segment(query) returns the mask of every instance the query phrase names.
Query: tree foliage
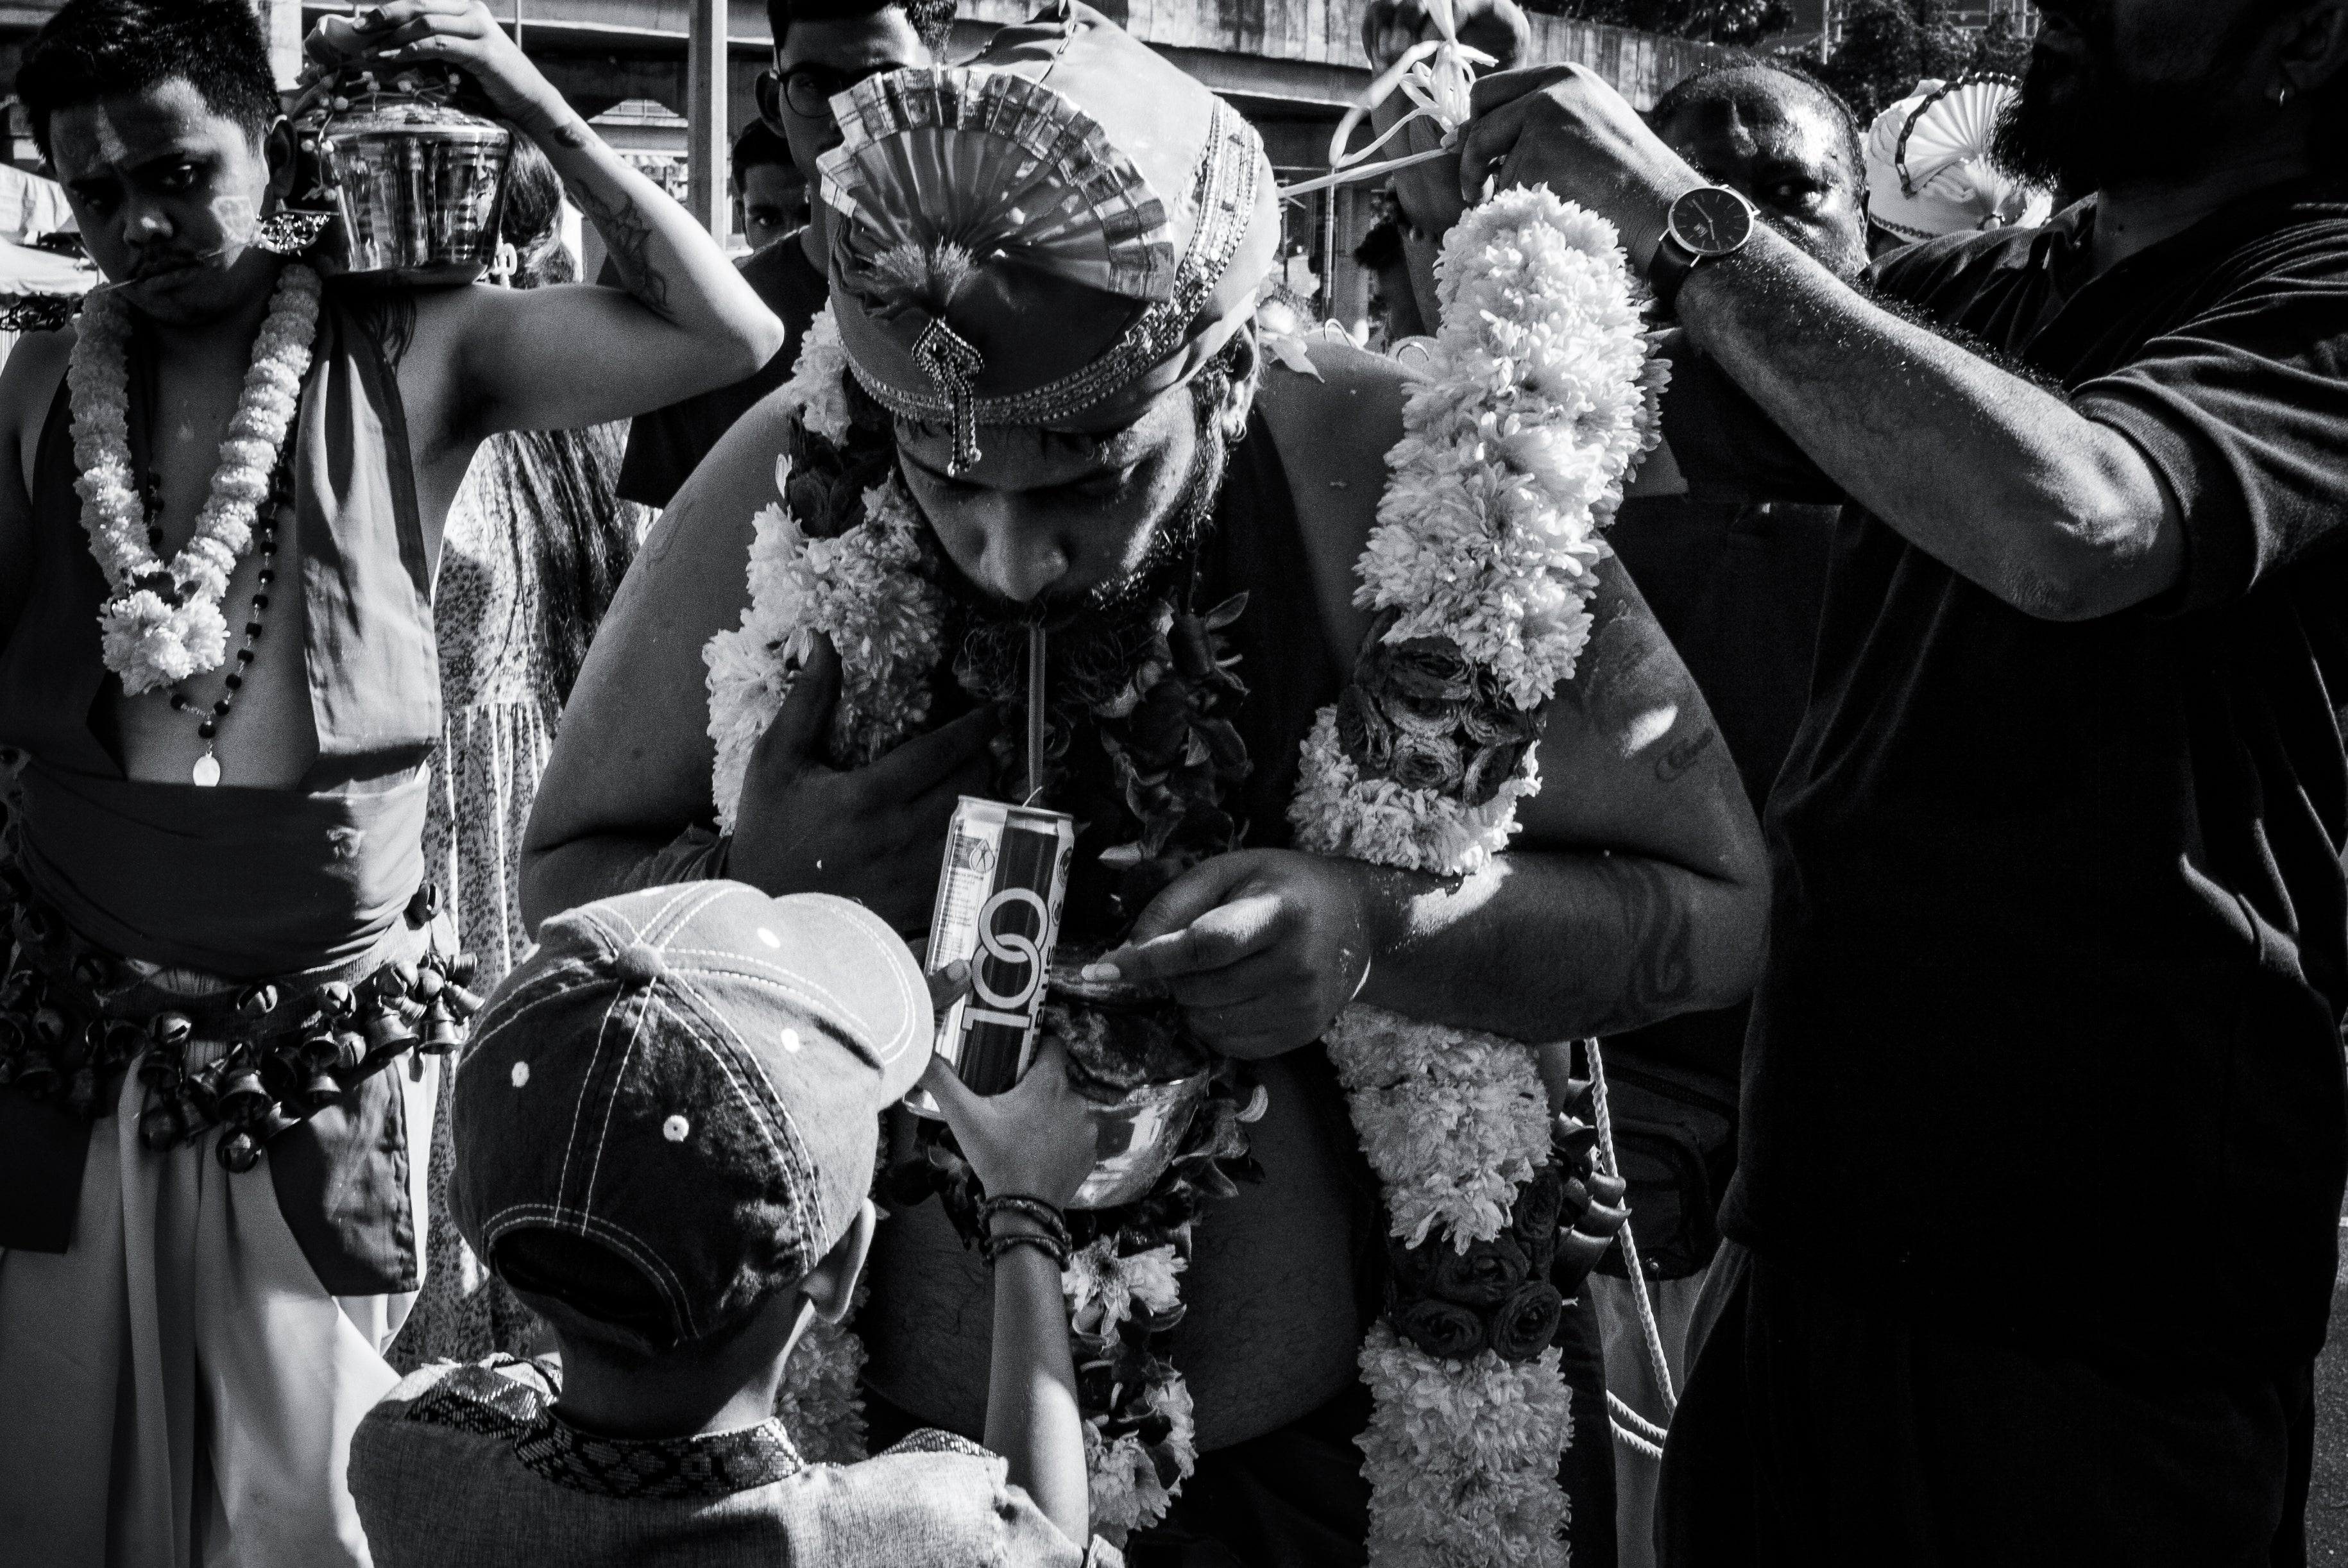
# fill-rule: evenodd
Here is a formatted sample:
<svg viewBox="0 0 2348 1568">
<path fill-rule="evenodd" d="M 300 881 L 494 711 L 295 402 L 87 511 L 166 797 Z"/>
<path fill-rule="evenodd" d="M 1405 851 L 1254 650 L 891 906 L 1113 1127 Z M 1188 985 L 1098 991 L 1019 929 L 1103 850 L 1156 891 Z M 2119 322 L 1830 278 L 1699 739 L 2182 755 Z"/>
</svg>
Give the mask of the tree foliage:
<svg viewBox="0 0 2348 1568">
<path fill-rule="evenodd" d="M 2029 42 L 2016 34 L 2009 19 L 2000 16 L 1978 36 L 1955 23 L 1944 0 L 1854 0 L 1845 13 L 1840 43 L 1830 57 L 1822 59 L 1816 46 L 1784 53 L 1821 76 L 1843 96 L 1864 123 L 1909 93 L 1922 77 L 1952 78 L 1972 70 L 1993 69 L 2018 75 L 2028 57 Z"/>
<path fill-rule="evenodd" d="M 1787 0 L 1529 0 L 1529 7 L 1580 19 L 1612 24 L 1663 35 L 1729 45 L 1748 46 L 1792 26 L 1793 16 Z"/>
</svg>

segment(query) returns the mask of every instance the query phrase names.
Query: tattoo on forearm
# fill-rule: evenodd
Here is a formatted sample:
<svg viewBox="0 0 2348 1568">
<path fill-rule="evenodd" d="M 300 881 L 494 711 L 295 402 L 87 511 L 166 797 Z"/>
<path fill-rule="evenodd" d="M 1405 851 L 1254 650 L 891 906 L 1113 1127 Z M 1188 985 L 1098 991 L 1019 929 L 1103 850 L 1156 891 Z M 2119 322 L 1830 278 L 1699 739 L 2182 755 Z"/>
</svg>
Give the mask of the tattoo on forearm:
<svg viewBox="0 0 2348 1568">
<path fill-rule="evenodd" d="M 1681 891 L 1660 864 L 1632 854 L 1599 857 L 1594 868 L 1601 883 L 1612 892 L 1618 908 L 1624 959 L 1621 992 L 1598 1008 L 1590 1031 L 1601 1035 L 1638 1026 L 1674 1013 L 1695 993 L 1692 912 Z"/>
<path fill-rule="evenodd" d="M 1659 783 L 1673 783 L 1687 773 L 1717 739 L 1716 730 L 1708 726 L 1697 733 L 1675 743 L 1658 757 L 1653 772 Z"/>
<path fill-rule="evenodd" d="M 668 287 L 653 259 L 654 229 L 624 191 L 608 198 L 574 181 L 569 182 L 572 196 L 602 239 L 626 291 L 656 313 L 666 314 Z"/>
</svg>

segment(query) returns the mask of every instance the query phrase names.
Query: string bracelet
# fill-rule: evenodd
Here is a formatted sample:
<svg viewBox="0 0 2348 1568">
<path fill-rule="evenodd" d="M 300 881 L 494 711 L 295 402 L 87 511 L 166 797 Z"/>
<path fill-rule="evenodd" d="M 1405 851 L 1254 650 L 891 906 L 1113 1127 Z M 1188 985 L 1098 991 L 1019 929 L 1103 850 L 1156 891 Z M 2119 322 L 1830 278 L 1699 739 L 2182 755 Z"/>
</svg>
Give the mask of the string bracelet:
<svg viewBox="0 0 2348 1568">
<path fill-rule="evenodd" d="M 998 1234 L 989 1234 L 981 1244 L 981 1250 L 986 1263 L 992 1267 L 1004 1253 L 1015 1247 L 1029 1246 L 1051 1257 L 1056 1269 L 1066 1270 L 1070 1255 L 1070 1247 L 1053 1237 L 1031 1232 L 1023 1231 Z"/>
<path fill-rule="evenodd" d="M 1064 1214 L 1059 1208 L 1030 1196 L 1016 1194 L 1004 1194 L 987 1197 L 979 1205 L 978 1217 L 982 1231 L 992 1240 L 993 1222 L 999 1213 L 1014 1213 L 1026 1219 L 1048 1233 L 1064 1255 L 1073 1250 L 1073 1237 Z"/>
</svg>

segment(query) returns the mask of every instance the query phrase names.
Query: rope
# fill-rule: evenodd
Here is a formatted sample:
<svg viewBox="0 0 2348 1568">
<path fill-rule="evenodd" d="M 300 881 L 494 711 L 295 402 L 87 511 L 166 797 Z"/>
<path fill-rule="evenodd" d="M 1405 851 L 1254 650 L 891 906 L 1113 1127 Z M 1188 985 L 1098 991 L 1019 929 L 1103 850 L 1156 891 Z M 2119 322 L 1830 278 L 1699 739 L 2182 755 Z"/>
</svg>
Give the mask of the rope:
<svg viewBox="0 0 2348 1568">
<path fill-rule="evenodd" d="M 1616 1421 L 1610 1423 L 1613 1435 L 1624 1444 L 1651 1461 L 1660 1463 L 1664 1456 L 1661 1446 L 1647 1439 Z"/>
<path fill-rule="evenodd" d="M 1667 1437 L 1667 1429 L 1649 1420 L 1610 1389 L 1607 1396 L 1612 1416 L 1618 1426 L 1627 1423 L 1637 1434 L 1658 1444 Z"/>
<path fill-rule="evenodd" d="M 1630 1222 L 1626 1221 L 1619 1235 L 1644 1342 L 1668 1418 L 1676 1412 L 1676 1393 Z M 1594 1037 L 1583 1042 L 1591 1070 L 1593 1101 L 1604 1171 L 1611 1177 L 1622 1179 L 1612 1131 L 1609 1094 L 1599 1043 Z"/>
<path fill-rule="evenodd" d="M 1469 119 L 1476 67 L 1497 64 L 1493 56 L 1459 43 L 1451 0 L 1428 0 L 1427 12 L 1440 36 L 1416 44 L 1378 77 L 1344 115 L 1332 136 L 1329 174 L 1280 188 L 1278 193 L 1284 201 L 1351 181 L 1373 179 L 1455 152 L 1456 133 Z M 1398 90 L 1415 106 L 1413 111 L 1359 151 L 1346 152 L 1346 143 L 1365 117 Z M 1444 131 L 1444 144 L 1433 150 L 1369 164 L 1365 161 L 1413 123 L 1422 119 L 1434 120 Z"/>
</svg>

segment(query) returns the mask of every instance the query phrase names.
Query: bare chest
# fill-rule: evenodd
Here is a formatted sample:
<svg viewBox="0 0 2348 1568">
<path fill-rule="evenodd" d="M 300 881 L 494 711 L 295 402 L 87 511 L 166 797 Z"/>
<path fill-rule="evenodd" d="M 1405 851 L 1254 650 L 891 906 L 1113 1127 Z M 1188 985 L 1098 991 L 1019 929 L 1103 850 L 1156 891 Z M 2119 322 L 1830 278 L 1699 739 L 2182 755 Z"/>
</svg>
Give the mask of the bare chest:
<svg viewBox="0 0 2348 1568">
<path fill-rule="evenodd" d="M 200 761 L 210 755 L 223 786 L 292 788 L 309 771 L 317 751 L 306 665 L 301 586 L 301 542 L 294 510 L 260 501 L 249 541 L 230 576 L 220 607 L 228 633 L 224 664 L 169 688 L 131 696 L 108 685 L 113 723 L 129 778 L 181 784 L 196 779 Z M 132 451 L 148 500 L 150 542 L 167 563 L 193 539 L 222 462 L 221 449 L 237 406 L 242 367 L 167 366 L 157 372 L 145 412 L 146 442 Z"/>
<path fill-rule="evenodd" d="M 1195 1253 L 1182 1283 L 1188 1314 L 1176 1334 L 1172 1357 L 1190 1385 L 1202 1450 L 1229 1446 L 1292 1422 L 1328 1401 L 1354 1377 L 1360 1338 L 1352 1266 L 1354 1202 L 1344 1150 L 1292 1057 L 1262 1063 L 1272 1107 L 1254 1130 L 1254 1148 L 1267 1178 L 1210 1210 L 1194 1232 Z M 884 1397 L 926 1422 L 974 1433 L 983 1427 L 992 1325 L 992 1283 L 982 1262 L 963 1248 L 939 1203 L 932 1200 L 889 1219 L 877 1237 L 870 1264 L 872 1295 L 857 1320 L 870 1357 L 868 1376 Z"/>
</svg>

